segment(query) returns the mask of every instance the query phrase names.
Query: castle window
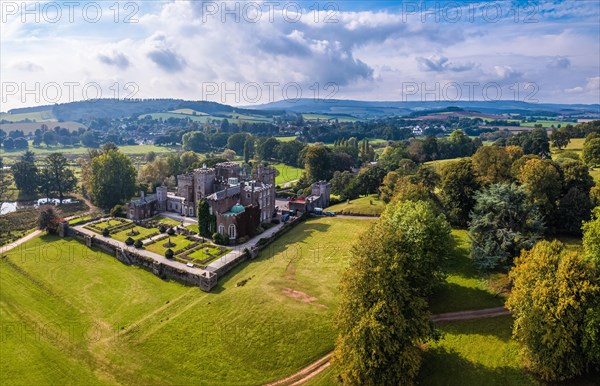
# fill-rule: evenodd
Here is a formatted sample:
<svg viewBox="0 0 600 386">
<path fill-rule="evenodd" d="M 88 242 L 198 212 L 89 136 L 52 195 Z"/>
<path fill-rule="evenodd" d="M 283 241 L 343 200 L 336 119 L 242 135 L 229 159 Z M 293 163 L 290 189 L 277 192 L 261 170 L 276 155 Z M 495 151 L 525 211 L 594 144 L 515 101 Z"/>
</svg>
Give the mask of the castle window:
<svg viewBox="0 0 600 386">
<path fill-rule="evenodd" d="M 236 226 L 234 224 L 230 224 L 228 232 L 230 239 L 235 239 L 237 236 L 236 230 Z"/>
<path fill-rule="evenodd" d="M 224 225 L 220 224 L 222 225 L 219 225 L 218 232 L 219 234 L 224 235 L 225 233 L 225 229 Z"/>
</svg>

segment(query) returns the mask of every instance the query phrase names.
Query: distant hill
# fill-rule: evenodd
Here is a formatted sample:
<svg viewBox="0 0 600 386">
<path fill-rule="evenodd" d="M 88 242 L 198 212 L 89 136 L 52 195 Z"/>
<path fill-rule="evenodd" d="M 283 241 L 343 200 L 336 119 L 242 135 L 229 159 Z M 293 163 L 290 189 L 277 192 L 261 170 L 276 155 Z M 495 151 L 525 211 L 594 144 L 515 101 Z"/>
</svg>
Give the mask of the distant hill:
<svg viewBox="0 0 600 386">
<path fill-rule="evenodd" d="M 1 118 L 7 119 L 11 116 L 25 117 L 34 113 L 48 112 L 54 120 L 63 121 L 80 121 L 95 118 L 114 118 L 135 116 L 143 114 L 166 112 L 179 109 L 189 109 L 202 112 L 210 115 L 226 113 L 250 114 L 257 115 L 272 116 L 284 112 L 273 109 L 264 112 L 259 109 L 251 109 L 239 108 L 214 102 L 202 101 L 190 101 L 171 99 L 129 100 L 101 99 L 92 101 L 83 101 L 60 104 L 15 109 L 11 110 L 6 114 L 2 114 Z"/>
<path fill-rule="evenodd" d="M 171 99 L 126 100 L 102 99 L 93 101 L 84 101 L 16 109 L 0 114 L 0 119 L 9 122 L 26 121 L 30 122 L 55 121 L 75 121 L 84 122 L 94 118 L 117 118 L 171 112 L 177 110 L 195 111 L 202 115 L 218 118 L 231 117 L 231 114 L 248 115 L 262 117 L 282 116 L 288 113 L 303 114 L 322 114 L 325 120 L 328 116 L 341 119 L 345 117 L 363 119 L 380 118 L 390 116 L 414 116 L 418 113 L 429 113 L 455 111 L 474 111 L 493 115 L 514 114 L 549 117 L 563 115 L 575 118 L 600 118 L 600 104 L 589 105 L 579 104 L 539 104 L 516 101 L 445 101 L 423 102 L 336 100 L 301 99 L 295 102 L 287 100 L 252 106 L 236 107 L 214 102 Z"/>
<path fill-rule="evenodd" d="M 246 106 L 246 108 L 264 110 L 284 110 L 297 113 L 332 114 L 347 114 L 362 118 L 373 118 L 392 115 L 406 116 L 419 111 L 443 111 L 449 108 L 458 108 L 466 110 L 474 110 L 490 114 L 515 114 L 549 116 L 563 115 L 600 117 L 600 104 L 587 105 L 583 104 L 558 104 L 530 103 L 519 101 L 442 101 L 420 102 L 382 101 L 364 101 L 332 99 L 328 100 L 301 99 L 297 101 L 287 100 L 252 106 Z"/>
</svg>

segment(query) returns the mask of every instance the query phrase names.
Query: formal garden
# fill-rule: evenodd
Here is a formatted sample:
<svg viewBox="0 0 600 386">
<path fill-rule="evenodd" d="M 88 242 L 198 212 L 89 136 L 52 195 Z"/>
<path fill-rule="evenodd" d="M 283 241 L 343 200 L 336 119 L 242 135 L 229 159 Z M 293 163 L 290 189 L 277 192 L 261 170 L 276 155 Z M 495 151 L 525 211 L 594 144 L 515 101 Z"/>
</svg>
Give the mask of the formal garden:
<svg viewBox="0 0 600 386">
<path fill-rule="evenodd" d="M 143 249 L 180 262 L 186 264 L 191 263 L 197 266 L 204 266 L 228 253 L 231 249 L 217 245 L 199 236 L 189 227 L 181 227 L 179 222 L 159 215 L 141 225 L 130 220 L 119 218 L 112 218 L 91 223 L 83 227 L 105 237 L 109 237 L 138 249 Z"/>
</svg>

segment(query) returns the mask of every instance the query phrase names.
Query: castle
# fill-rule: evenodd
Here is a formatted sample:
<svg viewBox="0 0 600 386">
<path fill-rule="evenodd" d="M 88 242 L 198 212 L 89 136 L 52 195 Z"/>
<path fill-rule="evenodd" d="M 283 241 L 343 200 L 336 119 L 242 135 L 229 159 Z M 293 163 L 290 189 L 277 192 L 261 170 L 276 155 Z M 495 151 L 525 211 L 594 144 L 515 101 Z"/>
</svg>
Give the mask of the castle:
<svg viewBox="0 0 600 386">
<path fill-rule="evenodd" d="M 251 238 L 261 223 L 269 223 L 275 213 L 275 184 L 276 170 L 259 164 L 257 168 L 250 173 L 242 169 L 239 164 L 232 162 L 218 163 L 214 168 L 207 168 L 205 164 L 201 169 L 197 169 L 190 173 L 177 176 L 177 193 L 168 193 L 166 186 L 156 187 L 156 194 L 148 195 L 141 194 L 140 199 L 131 201 L 127 207 L 127 218 L 134 220 L 143 220 L 165 211 L 174 212 L 184 216 L 196 217 L 198 204 L 202 200 L 206 200 L 209 205 L 211 215 L 216 217 L 216 231 L 234 241 L 247 236 Z"/>
</svg>

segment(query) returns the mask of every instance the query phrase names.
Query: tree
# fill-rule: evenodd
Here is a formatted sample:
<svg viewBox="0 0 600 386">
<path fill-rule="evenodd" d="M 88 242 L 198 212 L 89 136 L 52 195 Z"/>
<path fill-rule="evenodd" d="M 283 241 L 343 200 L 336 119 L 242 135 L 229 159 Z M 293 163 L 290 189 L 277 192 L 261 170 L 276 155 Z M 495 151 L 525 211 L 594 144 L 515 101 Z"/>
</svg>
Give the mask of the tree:
<svg viewBox="0 0 600 386">
<path fill-rule="evenodd" d="M 77 187 L 77 180 L 72 170 L 68 166 L 68 160 L 60 153 L 51 153 L 45 160 L 39 176 L 40 190 L 45 194 L 47 198 L 58 195 L 61 204 L 66 193 L 71 192 Z"/>
<path fill-rule="evenodd" d="M 95 204 L 104 209 L 108 209 L 113 208 L 116 204 L 121 204 L 132 197 L 135 192 L 136 170 L 130 158 L 118 150 L 111 149 L 102 153 L 102 154 L 90 160 L 88 190 L 92 200 Z"/>
<path fill-rule="evenodd" d="M 321 180 L 330 180 L 333 174 L 332 165 L 332 150 L 326 146 L 314 145 L 306 148 L 303 156 L 303 160 L 308 183 L 312 183 Z"/>
<path fill-rule="evenodd" d="M 198 165 L 199 159 L 198 154 L 192 151 L 188 151 L 183 153 L 180 157 L 181 167 L 184 171 L 188 172 L 192 170 L 197 163 Z"/>
<path fill-rule="evenodd" d="M 509 155 L 504 147 L 494 146 L 486 146 L 479 148 L 472 158 L 473 169 L 477 177 L 480 184 L 487 185 L 506 182 L 510 181 L 510 173 L 511 163 Z"/>
<path fill-rule="evenodd" d="M 294 140 L 289 142 L 280 142 L 275 150 L 276 158 L 282 162 L 288 165 L 297 167 L 299 164 L 299 156 L 302 151 L 306 145 L 298 140 Z"/>
<path fill-rule="evenodd" d="M 485 271 L 501 268 L 507 269 L 522 249 L 530 249 L 541 237 L 544 231 L 542 218 L 537 208 L 531 201 L 524 188 L 513 184 L 494 184 L 475 195 L 476 202 L 472 212 L 469 227 L 469 231 L 472 242 L 472 249 L 471 254 L 478 268 Z"/>
<path fill-rule="evenodd" d="M 38 186 L 38 169 L 35 163 L 35 156 L 33 152 L 27 150 L 20 159 L 19 161 L 12 165 L 11 169 L 17 189 L 21 191 L 23 194 L 32 195 L 36 193 Z"/>
<path fill-rule="evenodd" d="M 201 200 L 198 204 L 198 226 L 200 235 L 204 237 L 210 237 L 216 229 L 216 216 L 210 213 L 210 208 L 208 202 L 205 200 Z"/>
<path fill-rule="evenodd" d="M 582 222 L 590 219 L 591 209 L 593 207 L 590 193 L 591 189 L 594 185 L 594 181 L 590 174 L 588 169 L 582 162 L 569 159 L 565 159 L 559 164 L 563 177 L 563 194 L 559 201 L 557 218 L 556 225 L 561 231 L 575 235 L 580 235 Z"/>
<path fill-rule="evenodd" d="M 600 365 L 600 313 L 598 307 L 600 300 L 600 275 L 595 265 L 590 261 L 573 252 L 568 252 L 560 242 L 541 241 L 530 251 L 523 251 L 520 257 L 515 260 L 516 267 L 509 273 L 513 286 L 506 305 L 512 313 L 514 318 L 513 335 L 529 368 L 546 381 L 561 381 L 581 374 L 591 365 Z"/>
<path fill-rule="evenodd" d="M 243 154 L 245 163 L 249 163 L 250 159 L 254 158 L 254 142 L 253 138 L 249 137 L 249 139 L 248 137 L 244 143 L 243 152 Z"/>
<path fill-rule="evenodd" d="M 583 241 L 584 251 L 587 258 L 595 263 L 599 270 L 600 268 L 600 206 L 595 208 L 594 212 L 593 219 L 583 225 Z"/>
<path fill-rule="evenodd" d="M 54 234 L 57 232 L 59 224 L 62 220 L 59 212 L 54 206 L 46 205 L 39 208 L 38 211 L 37 223 L 38 229 L 43 230 L 50 234 Z"/>
<path fill-rule="evenodd" d="M 194 132 L 189 132 L 183 135 L 182 139 L 183 143 L 183 149 L 187 151 L 192 151 L 200 153 L 209 150 L 208 142 L 204 133 L 197 131 L 192 131 Z"/>
<path fill-rule="evenodd" d="M 407 201 L 388 206 L 381 219 L 364 234 L 360 236 L 353 248 L 348 270 L 343 274 L 340 284 L 341 301 L 336 316 L 335 323 L 339 333 L 332 361 L 343 384 L 372 385 L 413 384 L 421 363 L 421 351 L 418 345 L 432 336 L 433 332 L 427 298 L 434 286 L 443 280 L 442 266 L 445 258 L 452 247 L 450 228 L 442 215 L 437 215 L 427 203 Z"/>
<path fill-rule="evenodd" d="M 55 133 L 51 131 L 47 131 L 43 133 L 42 137 L 43 141 L 48 147 L 57 143 L 57 138 Z"/>
<path fill-rule="evenodd" d="M 239 154 L 243 153 L 244 151 L 244 147 L 246 140 L 251 136 L 247 133 L 237 133 L 230 136 L 229 137 L 227 141 L 227 148 L 228 148 L 234 151 Z"/>
<path fill-rule="evenodd" d="M 592 167 L 600 166 L 600 138 L 594 138 L 585 142 L 583 149 L 582 157 L 585 163 Z"/>
<path fill-rule="evenodd" d="M 526 190 L 533 201 L 540 209 L 547 223 L 554 223 L 554 217 L 557 206 L 557 201 L 561 195 L 562 185 L 562 177 L 558 167 L 552 160 L 532 159 L 527 161 L 519 171 L 518 179 L 520 183 L 524 185 Z"/>
<path fill-rule="evenodd" d="M 550 139 L 553 143 L 554 146 L 560 150 L 561 150 L 569 145 L 571 139 L 569 134 L 567 130 L 561 129 L 553 129 L 551 135 L 550 134 Z"/>
<path fill-rule="evenodd" d="M 260 138 L 257 140 L 256 147 L 255 155 L 258 160 L 268 160 L 274 158 L 276 154 L 275 151 L 279 143 L 278 139 L 271 137 L 267 138 Z"/>
<path fill-rule="evenodd" d="M 6 200 L 8 191 L 11 184 L 11 176 L 6 171 L 4 168 L 3 158 L 1 156 L 0 158 L 0 205 Z"/>
<path fill-rule="evenodd" d="M 479 190 L 480 186 L 473 172 L 472 161 L 468 159 L 464 159 L 448 164 L 442 169 L 441 178 L 440 198 L 451 223 L 460 226 L 468 226 L 469 215 L 475 204 L 475 193 Z"/>
</svg>

